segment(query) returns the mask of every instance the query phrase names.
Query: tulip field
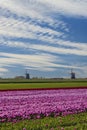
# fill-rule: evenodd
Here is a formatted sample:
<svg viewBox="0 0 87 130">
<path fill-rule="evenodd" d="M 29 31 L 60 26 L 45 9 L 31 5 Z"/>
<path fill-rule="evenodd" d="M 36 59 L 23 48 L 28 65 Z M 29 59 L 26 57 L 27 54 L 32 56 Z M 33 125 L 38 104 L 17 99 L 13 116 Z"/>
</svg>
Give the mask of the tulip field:
<svg viewBox="0 0 87 130">
<path fill-rule="evenodd" d="M 82 89 L 80 88 L 78 89 L 62 89 L 42 90 L 24 90 L 18 91 L 20 90 L 10 91 L 0 91 L 0 130 L 78 130 L 87 130 L 87 88 Z"/>
</svg>

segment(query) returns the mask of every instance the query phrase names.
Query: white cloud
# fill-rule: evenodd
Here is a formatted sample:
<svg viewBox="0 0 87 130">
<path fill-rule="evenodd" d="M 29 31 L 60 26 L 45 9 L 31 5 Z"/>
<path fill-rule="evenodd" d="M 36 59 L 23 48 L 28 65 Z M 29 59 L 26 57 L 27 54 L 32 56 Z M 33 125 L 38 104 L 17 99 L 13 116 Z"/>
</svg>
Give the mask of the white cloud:
<svg viewBox="0 0 87 130">
<path fill-rule="evenodd" d="M 43 54 L 39 55 L 40 54 L 34 55 L 26 55 L 20 54 L 4 53 L 0 53 L 0 57 L 2 57 L 1 60 L 0 64 L 3 64 L 4 68 L 6 64 L 6 66 L 13 65 L 21 65 L 28 68 L 29 66 L 32 70 L 33 67 L 33 71 L 35 68 L 35 70 L 48 71 L 52 71 L 57 69 L 58 68 L 73 68 L 71 67 L 76 68 L 78 68 L 78 66 L 72 66 L 66 65 L 55 63 L 55 61 L 63 62 L 62 61 L 59 57 L 58 59 L 58 57 L 47 54 Z"/>
<path fill-rule="evenodd" d="M 5 66 L 14 65 L 21 65 L 26 67 L 30 67 L 34 69 L 38 70 L 42 68 L 42 72 L 43 71 L 45 70 L 45 72 L 48 68 L 48 72 L 50 70 L 51 72 L 52 68 L 50 67 L 54 66 L 52 64 L 53 60 L 54 62 L 55 56 L 42 54 L 43 55 L 27 55 L 19 54 L 5 53 L 0 53 L 0 56 L 3 58 L 0 58 L 1 61 L 0 64 L 3 64 L 3 66 L 7 65 Z M 5 57 L 2 57 L 3 56 Z"/>
<path fill-rule="evenodd" d="M 51 9 L 65 15 L 68 15 L 73 16 L 71 15 L 76 16 L 80 16 L 87 17 L 87 0 L 51 0 L 53 1 L 47 0 L 43 0 L 45 1 L 39 0 L 40 2 L 45 4 L 49 6 L 51 7 L 49 8 L 53 8 Z"/>
<path fill-rule="evenodd" d="M 65 48 L 61 47 L 63 48 L 59 47 L 55 47 L 42 45 L 33 45 L 30 47 L 35 48 L 39 50 L 45 51 L 58 54 L 69 54 L 83 56 L 87 56 L 87 51 L 75 49 L 69 49 Z"/>
<path fill-rule="evenodd" d="M 38 25 L 36 25 L 27 21 L 28 22 L 16 20 L 12 18 L 9 18 L 1 17 L 0 22 L 0 35 L 12 37 L 19 37 L 28 38 L 32 38 L 36 39 L 38 37 L 39 39 L 38 32 L 41 38 L 41 34 L 43 36 L 44 34 L 49 35 L 52 37 L 55 36 L 59 37 L 63 35 L 63 33 L 61 32 L 56 31 L 52 29 L 46 27 L 42 27 Z"/>
<path fill-rule="evenodd" d="M 63 45 L 61 44 L 63 43 L 64 47 L 54 46 L 48 45 L 34 44 L 28 43 L 28 44 L 21 42 L 5 41 L 4 44 L 10 47 L 12 47 L 23 48 L 24 50 L 24 48 L 29 50 L 33 50 L 44 51 L 50 53 L 68 55 L 68 54 L 80 56 L 87 56 L 87 44 L 75 43 L 67 41 L 69 42 L 62 42 L 60 40 L 59 44 Z M 72 47 L 74 48 L 65 48 L 68 46 Z"/>
<path fill-rule="evenodd" d="M 60 0 L 62 1 L 56 0 L 51 0 L 53 1 L 47 0 L 43 0 L 45 1 L 39 0 L 19 0 L 1 0 L 0 3 L 1 8 L 10 10 L 12 13 L 16 13 L 19 17 L 20 15 L 24 17 L 28 16 L 32 19 L 28 21 L 25 20 L 15 19 L 13 18 L 15 17 L 10 17 L 6 18 L 4 17 L 0 17 L 0 35 L 2 35 L 12 37 L 21 37 L 26 38 L 39 39 L 43 41 L 50 42 L 55 44 L 55 43 L 67 45 L 67 44 L 68 43 L 63 42 L 59 43 L 58 40 L 53 37 L 57 36 L 57 38 L 62 37 L 64 36 L 65 38 L 65 34 L 64 33 L 59 31 L 60 30 L 54 31 L 55 30 L 48 28 L 50 27 L 42 27 L 38 25 L 36 25 L 36 22 L 33 23 L 34 18 L 42 22 L 44 22 L 44 20 L 50 24 L 54 27 L 55 27 L 57 23 L 57 27 L 61 25 L 61 28 L 68 30 L 68 29 L 64 22 L 60 20 L 60 18 L 57 19 L 57 21 L 51 17 L 51 12 L 52 12 L 53 15 L 53 9 L 57 11 L 59 11 L 63 13 L 71 13 L 71 16 L 75 11 L 75 15 L 81 15 L 81 11 L 85 11 L 84 15 L 86 14 L 87 8 L 86 9 L 87 1 L 85 0 L 86 1 L 76 0 L 78 1 L 70 0 Z M 51 6 L 53 7 L 51 11 L 51 9 L 52 8 L 48 8 L 48 12 L 47 10 L 47 6 Z M 42 6 L 45 9 L 43 10 L 42 11 Z M 69 46 L 72 46 L 72 44 L 68 44 Z M 73 47 L 75 45 L 74 43 Z M 39 36 L 38 34 L 39 32 Z M 62 10 L 64 11 L 61 11 Z"/>
<path fill-rule="evenodd" d="M 45 9 L 46 8 L 48 7 L 46 6 L 50 7 L 48 9 L 52 10 L 50 8 L 53 7 L 52 9 L 53 11 L 53 9 L 60 12 L 61 13 L 65 13 L 71 15 L 75 15 L 86 16 L 87 18 L 87 0 L 82 0 L 84 1 L 80 0 L 51 0 L 53 1 L 47 0 L 42 1 L 44 0 L 0 0 L 0 4 L 1 6 L 6 8 L 18 14 L 20 14 L 28 16 L 41 18 L 42 15 L 40 15 L 44 12 L 48 12 L 48 10 L 44 10 L 43 12 L 43 5 Z M 30 12 L 29 10 L 30 8 Z"/>
<path fill-rule="evenodd" d="M 26 2 L 22 0 L 21 1 L 19 0 L 0 0 L 0 3 L 1 7 L 5 8 L 11 11 L 12 12 L 13 12 L 19 15 L 28 16 L 33 18 L 34 17 L 41 17 L 38 13 L 30 8 L 29 10 L 29 8 L 30 6 L 28 1 Z"/>
<path fill-rule="evenodd" d="M 8 72 L 8 69 L 2 68 L 0 68 L 0 72 Z"/>
<path fill-rule="evenodd" d="M 87 43 L 79 43 L 68 41 L 61 40 L 60 37 L 64 35 L 64 33 L 56 31 L 55 31 L 52 29 L 46 27 L 42 27 L 38 25 L 33 24 L 33 23 L 17 20 L 16 20 L 12 18 L 8 18 L 10 19 L 3 17 L 1 17 L 0 24 L 0 44 L 5 45 L 11 47 L 15 47 L 28 48 L 41 50 L 39 49 L 41 48 L 43 47 L 42 51 L 45 50 L 47 51 L 48 49 L 48 52 L 68 54 L 72 54 L 86 56 L 87 54 Z M 36 45 L 31 44 L 31 47 L 30 44 L 28 44 L 21 42 L 17 42 L 11 41 L 8 39 L 12 37 L 20 38 L 27 38 L 39 40 L 49 43 L 49 46 L 45 46 L 40 45 L 40 47 L 38 48 L 39 45 L 38 44 Z M 55 45 L 58 45 L 63 46 L 61 48 L 57 46 L 55 49 Z M 68 47 L 68 49 L 65 48 Z M 51 46 L 50 44 L 51 42 Z M 44 48 L 46 47 L 46 49 Z M 73 48 L 73 52 L 72 50 Z"/>
<path fill-rule="evenodd" d="M 4 11 L 5 15 L 7 15 L 7 12 L 8 10 L 12 12 L 11 13 L 15 14 L 19 17 L 24 16 L 22 17 L 26 18 L 28 17 L 32 19 L 32 21 L 36 21 L 40 23 L 44 22 L 49 24 L 50 25 L 54 26 L 58 26 L 64 23 L 60 20 L 56 20 L 55 22 L 55 20 L 51 18 L 50 14 L 47 15 L 47 7 L 44 6 L 47 6 L 39 3 L 37 2 L 39 1 L 34 0 L 30 1 L 32 0 L 0 0 L 0 6 Z M 11 14 L 10 17 L 13 17 Z"/>
</svg>

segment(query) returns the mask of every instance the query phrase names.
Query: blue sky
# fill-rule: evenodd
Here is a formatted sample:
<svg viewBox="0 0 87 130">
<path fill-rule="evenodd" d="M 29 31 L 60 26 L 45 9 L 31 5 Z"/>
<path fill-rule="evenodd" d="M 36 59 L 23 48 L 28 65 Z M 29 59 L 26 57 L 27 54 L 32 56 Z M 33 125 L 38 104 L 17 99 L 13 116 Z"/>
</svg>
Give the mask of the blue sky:
<svg viewBox="0 0 87 130">
<path fill-rule="evenodd" d="M 76 78 L 87 77 L 87 0 L 32 0 L 0 0 L 0 77 L 14 77 L 20 75 L 24 75 L 27 68 L 29 72 L 31 77 L 57 77 L 61 78 L 62 77 L 66 78 L 70 77 L 70 71 L 72 67 L 76 74 Z"/>
</svg>

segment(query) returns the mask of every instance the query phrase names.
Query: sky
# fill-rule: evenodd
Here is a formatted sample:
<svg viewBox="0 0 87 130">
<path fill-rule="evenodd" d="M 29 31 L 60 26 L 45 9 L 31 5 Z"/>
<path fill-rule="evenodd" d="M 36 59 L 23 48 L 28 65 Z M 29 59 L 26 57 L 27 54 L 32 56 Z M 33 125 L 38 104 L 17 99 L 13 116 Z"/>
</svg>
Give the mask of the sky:
<svg viewBox="0 0 87 130">
<path fill-rule="evenodd" d="M 25 70 L 27 69 L 31 77 L 63 78 L 69 78 L 70 76 L 71 68 L 76 73 L 76 77 L 79 78 L 87 78 L 87 0 L 0 0 L 0 77 L 6 78 L 11 77 L 13 77 L 12 78 L 16 76 L 25 75 Z"/>
</svg>

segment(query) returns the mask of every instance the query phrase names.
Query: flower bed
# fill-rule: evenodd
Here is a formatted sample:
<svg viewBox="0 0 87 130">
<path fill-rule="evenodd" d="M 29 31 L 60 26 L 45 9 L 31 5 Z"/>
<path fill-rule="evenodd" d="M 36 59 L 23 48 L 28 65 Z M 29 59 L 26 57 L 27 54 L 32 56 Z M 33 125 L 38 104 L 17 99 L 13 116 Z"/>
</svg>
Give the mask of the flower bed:
<svg viewBox="0 0 87 130">
<path fill-rule="evenodd" d="M 1 122 L 8 121 L 12 121 L 16 119 L 16 120 L 29 119 L 42 118 L 46 116 L 53 116 L 64 115 L 62 116 L 69 114 L 77 113 L 82 112 L 87 110 L 87 89 L 60 89 L 56 90 L 36 90 L 18 91 L 8 91 L 0 92 L 0 120 Z"/>
</svg>

